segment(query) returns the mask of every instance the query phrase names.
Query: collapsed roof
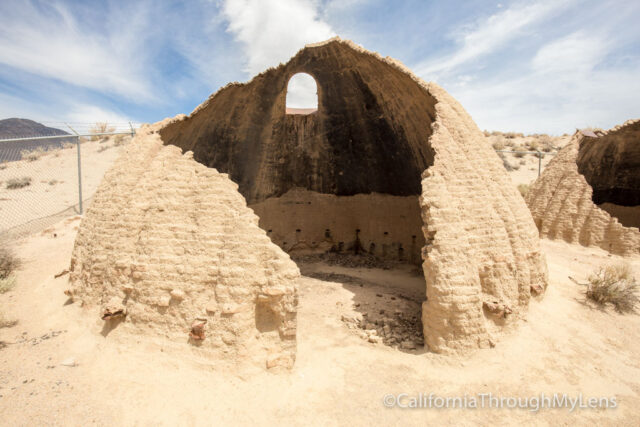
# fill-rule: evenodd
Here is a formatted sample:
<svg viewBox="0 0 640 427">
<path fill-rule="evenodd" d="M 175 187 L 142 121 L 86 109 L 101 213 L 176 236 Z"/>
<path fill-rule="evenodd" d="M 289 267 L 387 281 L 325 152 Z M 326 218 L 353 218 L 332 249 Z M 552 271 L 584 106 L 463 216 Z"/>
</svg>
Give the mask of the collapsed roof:
<svg viewBox="0 0 640 427">
<path fill-rule="evenodd" d="M 128 159 L 151 135 L 138 135 L 115 167 L 105 178 L 83 222 L 75 248 L 72 278 L 78 293 L 95 303 L 115 294 L 144 315 L 135 318 L 154 320 L 162 331 L 188 330 L 194 313 L 206 311 L 202 293 L 219 295 L 220 287 L 248 305 L 257 305 L 266 285 L 258 277 L 246 276 L 242 282 L 225 283 L 222 271 L 263 270 L 275 265 L 286 266 L 282 284 L 288 289 L 295 275 L 277 246 L 264 243 L 264 235 L 257 239 L 270 256 L 253 257 L 251 263 L 223 252 L 237 247 L 225 242 L 245 231 L 230 229 L 247 221 L 246 231 L 258 236 L 257 228 L 226 180 L 217 171 L 228 174 L 248 204 L 260 214 L 260 225 L 281 248 L 287 251 L 303 246 L 315 250 L 365 250 L 381 256 L 392 254 L 402 261 L 410 245 L 422 259 L 427 291 L 422 313 L 426 345 L 434 352 L 455 353 L 493 346 L 503 331 L 525 316 L 531 296 L 542 293 L 547 285 L 547 271 L 532 216 L 492 148 L 464 109 L 438 85 L 423 82 L 397 61 L 379 56 L 343 39 L 336 38 L 304 48 L 287 63 L 266 71 L 245 84 L 232 83 L 219 90 L 189 116 L 181 115 L 153 126 L 167 147 L 153 147 L 155 154 L 134 167 Z M 192 316 L 174 315 L 175 323 L 164 322 L 160 314 L 173 312 L 173 304 L 162 313 L 146 298 L 150 284 L 135 277 L 140 257 L 156 259 L 164 250 L 187 254 L 207 264 L 212 256 L 219 270 L 191 268 L 187 282 L 195 287 L 181 301 L 189 301 Z M 286 83 L 298 71 L 313 75 L 318 85 L 318 110 L 311 114 L 286 115 Z M 141 243 L 139 231 L 156 227 L 149 213 L 162 209 L 166 229 L 178 228 L 180 233 L 160 233 Z M 232 198 L 238 214 L 221 215 L 196 207 L 204 199 L 225 205 Z M 137 191 L 145 202 L 137 203 L 112 188 L 115 182 L 127 181 L 126 191 Z M 166 267 L 179 272 L 186 257 L 161 258 Z M 177 203 L 172 201 L 173 188 L 188 193 L 193 186 L 197 193 Z M 155 261 L 147 266 L 148 281 L 158 280 L 160 266 Z M 116 228 L 103 211 L 108 205 L 111 212 L 121 209 Z M 283 322 L 292 317 L 290 304 L 276 318 Z M 209 185 L 198 177 L 209 174 L 218 178 Z M 223 253 L 213 254 L 204 244 L 209 241 Z M 126 296 L 115 285 L 138 289 Z M 126 258 L 117 250 L 126 242 L 130 249 Z M 90 236 L 110 235 L 108 245 Z M 292 289 L 282 294 L 290 302 L 296 293 Z M 140 178 L 157 176 L 152 186 Z M 247 252 L 252 252 L 251 239 L 244 239 Z M 174 146 L 180 147 L 186 155 L 177 157 Z M 175 164 L 191 172 L 174 171 Z M 270 278 L 269 286 L 280 285 Z"/>
</svg>

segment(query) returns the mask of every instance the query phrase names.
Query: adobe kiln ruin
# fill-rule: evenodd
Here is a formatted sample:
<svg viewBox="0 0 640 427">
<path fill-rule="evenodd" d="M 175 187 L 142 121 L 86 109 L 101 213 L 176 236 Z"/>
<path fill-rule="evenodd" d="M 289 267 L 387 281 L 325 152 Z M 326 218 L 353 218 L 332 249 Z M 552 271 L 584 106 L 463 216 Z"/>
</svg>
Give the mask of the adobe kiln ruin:
<svg viewBox="0 0 640 427">
<path fill-rule="evenodd" d="M 597 246 L 616 254 L 627 255 L 640 253 L 640 166 L 640 120 L 634 120 L 607 131 L 578 131 L 551 162 L 526 195 L 526 200 L 542 237 L 565 240 L 571 243 L 577 243 L 587 246 Z"/>
<path fill-rule="evenodd" d="M 205 330 L 215 338 L 202 340 L 201 347 L 250 345 L 286 362 L 294 352 L 297 268 L 285 253 L 356 252 L 423 265 L 427 291 L 422 314 L 426 344 L 431 351 L 451 353 L 492 346 L 502 330 L 524 316 L 532 294 L 542 293 L 547 283 L 546 263 L 540 252 L 538 234 L 527 207 L 507 175 L 498 157 L 463 108 L 436 84 L 423 82 L 398 62 L 367 51 L 353 43 L 338 38 L 305 47 L 286 64 L 268 70 L 245 84 L 232 83 L 219 90 L 189 116 L 182 115 L 142 130 L 103 182 L 82 224 L 74 251 L 71 277 L 74 295 L 93 304 L 106 304 L 115 297 L 126 311 L 125 323 L 144 324 L 156 334 L 184 337 L 195 318 L 207 319 Z M 318 110 L 309 114 L 286 114 L 285 101 L 289 78 L 303 71 L 317 80 Z M 260 328 L 256 319 L 261 316 L 269 318 L 269 328 Z M 224 313 L 225 304 L 244 307 L 242 311 Z"/>
</svg>

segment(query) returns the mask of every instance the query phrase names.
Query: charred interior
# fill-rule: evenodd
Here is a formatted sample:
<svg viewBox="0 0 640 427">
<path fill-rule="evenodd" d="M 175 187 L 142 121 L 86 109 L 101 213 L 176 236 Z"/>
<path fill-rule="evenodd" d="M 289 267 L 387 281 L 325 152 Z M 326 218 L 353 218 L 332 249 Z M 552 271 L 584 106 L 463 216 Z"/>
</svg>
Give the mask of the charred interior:
<svg viewBox="0 0 640 427">
<path fill-rule="evenodd" d="M 288 63 L 259 75 L 246 85 L 229 85 L 215 94 L 215 101 L 206 104 L 188 118 L 171 124 L 161 131 L 163 142 L 193 151 L 195 160 L 229 175 L 260 219 L 260 225 L 277 245 L 289 252 L 313 253 L 331 251 L 373 254 L 377 257 L 419 264 L 424 240 L 419 202 L 422 172 L 433 164 L 434 153 L 428 143 L 435 114 L 435 99 L 406 74 L 393 67 L 338 43 L 331 43 L 320 48 L 303 50 Z M 291 76 L 301 72 L 311 75 L 317 83 L 318 109 L 310 114 L 286 114 L 287 85 Z"/>
<path fill-rule="evenodd" d="M 596 138 L 590 137 L 584 137 L 580 145 L 577 160 L 578 169 L 593 189 L 593 202 L 619 220 L 622 225 L 629 227 L 640 227 L 640 122 L 629 125 Z"/>
</svg>

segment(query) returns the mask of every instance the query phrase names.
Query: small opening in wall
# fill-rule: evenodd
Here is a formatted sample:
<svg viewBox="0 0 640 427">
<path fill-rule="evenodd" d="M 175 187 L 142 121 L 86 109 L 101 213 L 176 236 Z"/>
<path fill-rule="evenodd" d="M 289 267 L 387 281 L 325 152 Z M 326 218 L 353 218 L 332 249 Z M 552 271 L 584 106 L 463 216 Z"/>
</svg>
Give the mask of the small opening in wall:
<svg viewBox="0 0 640 427">
<path fill-rule="evenodd" d="M 286 114 L 293 114 L 306 115 L 314 113 L 318 110 L 318 104 L 317 85 L 315 79 L 310 75 L 306 73 L 297 73 L 290 78 L 288 85 L 286 99 Z"/>
</svg>

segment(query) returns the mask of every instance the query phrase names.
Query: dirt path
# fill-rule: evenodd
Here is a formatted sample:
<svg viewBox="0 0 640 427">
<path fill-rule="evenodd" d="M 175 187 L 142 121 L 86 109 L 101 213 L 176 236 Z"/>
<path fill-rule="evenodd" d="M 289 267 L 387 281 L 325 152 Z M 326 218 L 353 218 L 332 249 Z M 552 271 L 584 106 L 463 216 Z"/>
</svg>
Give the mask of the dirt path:
<svg viewBox="0 0 640 427">
<path fill-rule="evenodd" d="M 306 276 L 299 282 L 300 296 L 297 362 L 292 372 L 284 374 L 255 371 L 232 372 L 214 361 L 204 359 L 185 343 L 168 343 L 159 338 L 121 336 L 117 329 L 105 337 L 100 334 L 101 322 L 88 316 L 77 304 L 65 305 L 66 275 L 54 280 L 54 275 L 67 268 L 79 219 L 70 219 L 45 232 L 19 242 L 16 249 L 25 262 L 14 290 L 0 296 L 0 307 L 7 316 L 20 320 L 16 327 L 0 329 L 0 340 L 8 343 L 0 352 L 0 411 L 4 425 L 60 424 L 156 424 L 165 425 L 248 424 L 375 425 L 423 425 L 430 422 L 455 425 L 538 424 L 618 424 L 637 425 L 640 415 L 640 317 L 599 310 L 585 303 L 580 288 L 568 279 L 569 275 L 582 280 L 595 265 L 619 259 L 602 251 L 546 241 L 542 242 L 549 264 L 551 286 L 543 300 L 532 304 L 528 321 L 493 349 L 481 351 L 465 359 L 437 356 L 421 349 L 409 350 L 362 339 L 359 328 L 349 329 L 342 316 L 365 311 L 393 310 L 397 301 L 414 301 L 424 285 L 409 269 L 391 270 L 356 269 L 318 264 L 302 266 Z M 383 397 L 390 393 L 421 393 L 443 396 L 474 396 L 478 393 L 519 397 L 558 393 L 588 396 L 616 397 L 619 408 L 606 410 L 584 409 L 545 409 L 536 413 L 523 409 L 416 409 L 384 408 Z M 637 276 L 640 271 L 640 259 L 632 259 Z M 73 359 L 78 366 L 62 366 Z"/>
</svg>

